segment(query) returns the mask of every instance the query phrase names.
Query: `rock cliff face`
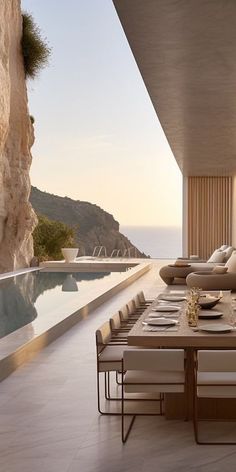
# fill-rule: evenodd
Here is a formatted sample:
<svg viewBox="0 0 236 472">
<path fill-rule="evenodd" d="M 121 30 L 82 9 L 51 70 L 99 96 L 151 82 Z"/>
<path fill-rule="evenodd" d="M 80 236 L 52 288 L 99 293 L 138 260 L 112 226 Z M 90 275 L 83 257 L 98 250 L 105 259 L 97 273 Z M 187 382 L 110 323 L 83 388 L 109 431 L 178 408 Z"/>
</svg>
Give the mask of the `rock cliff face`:
<svg viewBox="0 0 236 472">
<path fill-rule="evenodd" d="M 30 191 L 29 171 L 31 163 L 31 156 L 30 149 L 34 141 L 33 131 L 29 116 L 27 102 L 27 95 L 23 62 L 21 51 L 22 20 L 21 15 L 20 0 L 0 0 L 0 122 L 0 242 L 0 272 L 12 270 L 28 265 L 33 255 L 33 247 L 31 233 L 36 223 L 36 217 L 28 200 Z"/>
<path fill-rule="evenodd" d="M 76 231 L 78 247 L 80 248 L 79 255 L 92 255 L 95 246 L 105 246 L 107 250 L 107 255 L 110 256 L 113 249 L 120 249 L 120 256 L 123 255 L 125 250 L 132 248 L 130 256 L 147 257 L 142 253 L 123 235 L 119 231 L 119 223 L 113 217 L 113 216 L 102 209 L 97 205 L 86 202 L 73 200 L 67 197 L 62 197 L 43 192 L 32 186 L 30 200 L 36 213 L 46 216 L 50 219 L 60 221 L 72 227 L 79 227 Z"/>
</svg>

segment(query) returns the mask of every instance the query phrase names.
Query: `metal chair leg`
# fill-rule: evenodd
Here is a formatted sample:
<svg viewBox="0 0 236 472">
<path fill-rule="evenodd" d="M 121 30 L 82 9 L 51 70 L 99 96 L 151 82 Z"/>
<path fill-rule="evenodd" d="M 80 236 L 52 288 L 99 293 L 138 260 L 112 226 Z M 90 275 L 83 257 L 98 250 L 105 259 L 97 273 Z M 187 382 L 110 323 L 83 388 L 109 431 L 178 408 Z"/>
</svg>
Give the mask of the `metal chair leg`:
<svg viewBox="0 0 236 472">
<path fill-rule="evenodd" d="M 100 374 L 98 370 L 97 372 L 97 401 L 98 411 L 101 415 L 112 416 L 120 416 L 121 414 L 120 412 L 114 413 L 116 412 L 107 412 L 102 410 L 101 408 L 100 391 Z"/>
<path fill-rule="evenodd" d="M 133 425 L 136 417 L 137 416 L 133 415 L 127 431 L 125 434 L 125 423 L 124 404 L 124 381 L 123 383 L 124 377 L 124 373 L 122 369 L 122 395 L 121 414 L 121 433 L 122 441 L 124 444 L 127 440 Z"/>
</svg>

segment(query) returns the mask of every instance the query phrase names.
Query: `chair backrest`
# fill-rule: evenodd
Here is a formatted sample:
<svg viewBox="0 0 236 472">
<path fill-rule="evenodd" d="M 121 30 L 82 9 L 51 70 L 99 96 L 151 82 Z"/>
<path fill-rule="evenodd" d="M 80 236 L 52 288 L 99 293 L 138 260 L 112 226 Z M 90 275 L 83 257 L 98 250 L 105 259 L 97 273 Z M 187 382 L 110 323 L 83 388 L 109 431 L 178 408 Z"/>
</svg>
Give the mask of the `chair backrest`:
<svg viewBox="0 0 236 472">
<path fill-rule="evenodd" d="M 198 350 L 198 371 L 203 372 L 236 372 L 236 350 Z"/>
<path fill-rule="evenodd" d="M 109 342 L 111 338 L 111 329 L 109 321 L 107 321 L 97 330 L 96 331 L 96 343 L 98 352 L 102 351 L 105 344 Z"/>
<path fill-rule="evenodd" d="M 146 300 L 145 299 L 144 292 L 142 291 L 140 291 L 137 295 L 139 299 L 140 303 L 145 303 Z"/>
<path fill-rule="evenodd" d="M 127 303 L 128 311 L 129 314 L 134 314 L 135 310 L 135 305 L 133 299 L 131 300 Z"/>
<path fill-rule="evenodd" d="M 119 312 L 118 312 L 110 318 L 110 324 L 111 330 L 119 329 L 121 326 L 121 322 Z"/>
<path fill-rule="evenodd" d="M 119 310 L 119 314 L 122 321 L 128 321 L 129 314 L 128 310 L 128 306 L 126 305 L 125 305 Z"/>
<path fill-rule="evenodd" d="M 184 349 L 131 349 L 123 352 L 123 362 L 124 370 L 132 370 L 159 371 L 166 371 L 170 372 L 177 371 L 184 371 Z"/>
<path fill-rule="evenodd" d="M 133 298 L 133 299 L 135 307 L 138 308 L 139 308 L 141 303 L 139 299 L 138 294 Z"/>
</svg>

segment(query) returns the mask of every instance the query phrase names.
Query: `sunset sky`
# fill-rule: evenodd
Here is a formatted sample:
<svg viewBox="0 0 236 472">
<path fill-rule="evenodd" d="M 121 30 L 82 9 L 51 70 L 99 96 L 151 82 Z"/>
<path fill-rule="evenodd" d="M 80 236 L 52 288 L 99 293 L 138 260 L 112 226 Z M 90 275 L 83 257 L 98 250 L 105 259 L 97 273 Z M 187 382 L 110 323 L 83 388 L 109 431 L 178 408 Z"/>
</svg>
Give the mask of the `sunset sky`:
<svg viewBox="0 0 236 472">
<path fill-rule="evenodd" d="M 30 113 L 35 117 L 35 127 L 36 141 L 32 150 L 33 160 L 31 175 L 32 184 L 43 190 L 56 194 L 95 203 L 111 213 L 123 225 L 181 226 L 182 208 L 182 178 L 151 103 L 147 92 L 111 0 L 22 0 L 22 8 L 31 13 L 40 27 L 42 33 L 52 48 L 52 55 L 49 68 L 43 70 L 37 80 L 28 82 L 29 102 Z"/>
</svg>

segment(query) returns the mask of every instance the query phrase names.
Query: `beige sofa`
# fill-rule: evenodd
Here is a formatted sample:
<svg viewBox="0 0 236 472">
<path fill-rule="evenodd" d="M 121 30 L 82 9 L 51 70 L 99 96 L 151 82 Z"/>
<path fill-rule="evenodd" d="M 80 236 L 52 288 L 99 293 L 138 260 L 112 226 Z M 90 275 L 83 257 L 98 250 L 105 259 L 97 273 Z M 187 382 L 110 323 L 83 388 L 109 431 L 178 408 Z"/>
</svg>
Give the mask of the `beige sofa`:
<svg viewBox="0 0 236 472">
<path fill-rule="evenodd" d="M 227 265 L 233 254 L 234 250 L 233 246 L 224 245 L 219 248 L 215 250 L 208 260 L 209 261 L 194 260 L 190 259 L 178 258 L 176 262 L 186 262 L 186 266 L 189 262 L 191 264 L 186 267 L 183 267 L 175 265 L 169 265 L 165 266 L 160 269 L 159 274 L 163 281 L 168 285 L 175 283 L 186 283 L 186 279 L 191 273 L 201 271 L 212 271 L 215 266 L 220 265 Z"/>
<path fill-rule="evenodd" d="M 211 272 L 213 268 L 217 265 L 225 265 L 223 264 L 206 262 L 204 263 L 196 263 L 192 264 L 188 267 L 177 267 L 179 266 L 170 265 L 164 266 L 160 269 L 159 274 L 161 278 L 167 285 L 171 285 L 178 282 L 181 283 L 185 284 L 186 282 L 186 277 L 193 272 L 200 271 L 207 271 Z M 183 280 L 178 280 L 181 279 Z"/>
<path fill-rule="evenodd" d="M 217 289 L 225 290 L 236 290 L 236 251 L 234 251 L 226 263 L 223 269 L 228 271 L 225 273 L 219 273 L 213 272 L 217 270 L 217 272 L 222 271 L 222 267 L 216 268 L 211 272 L 199 271 L 190 273 L 186 278 L 186 282 L 188 287 L 198 287 L 204 290 L 219 290 Z"/>
<path fill-rule="evenodd" d="M 204 290 L 231 290 L 236 291 L 236 273 L 230 272 L 223 274 L 215 274 L 211 271 L 207 272 L 203 271 L 199 271 L 195 272 L 189 274 L 186 279 L 186 283 L 189 288 L 194 287 L 198 287 Z"/>
</svg>

